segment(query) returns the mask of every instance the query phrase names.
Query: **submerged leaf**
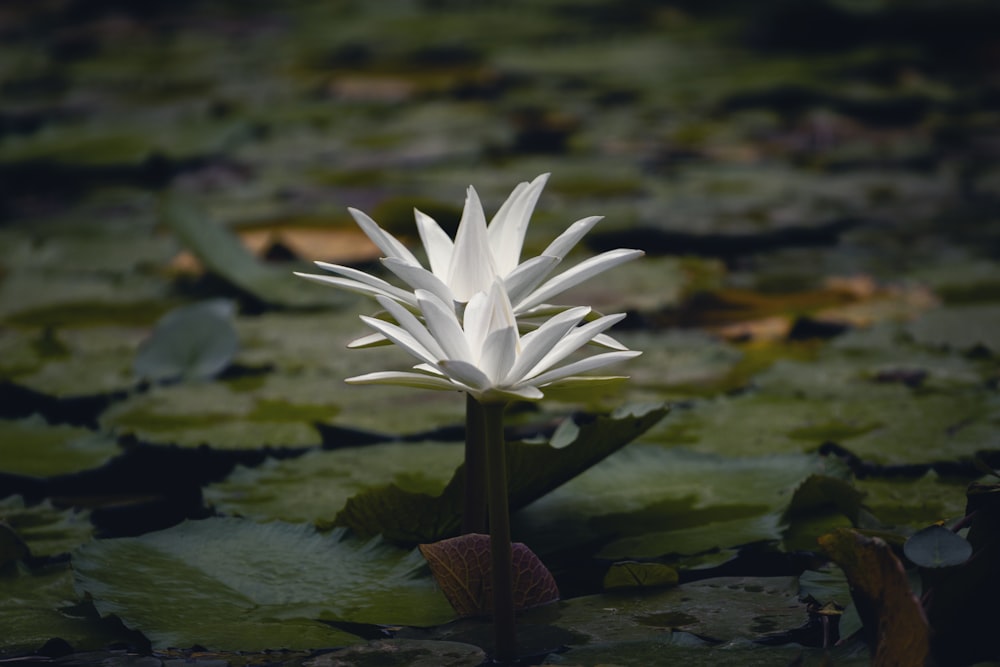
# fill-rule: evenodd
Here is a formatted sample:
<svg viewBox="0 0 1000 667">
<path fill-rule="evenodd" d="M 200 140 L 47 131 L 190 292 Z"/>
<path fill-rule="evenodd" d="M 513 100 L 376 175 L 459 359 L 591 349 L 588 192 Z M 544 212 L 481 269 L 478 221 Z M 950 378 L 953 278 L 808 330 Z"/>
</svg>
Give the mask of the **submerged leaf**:
<svg viewBox="0 0 1000 667">
<path fill-rule="evenodd" d="M 207 379 L 215 376 L 227 367 L 238 352 L 239 340 L 233 321 L 235 313 L 235 303 L 225 300 L 212 300 L 181 307 L 169 312 L 159 320 L 150 337 L 140 346 L 134 361 L 134 371 L 139 377 L 154 381 L 180 378 L 187 379 Z"/>
<path fill-rule="evenodd" d="M 468 534 L 432 543 L 419 545 L 419 549 L 427 561 L 433 575 L 454 609 L 461 616 L 479 616 L 491 614 L 493 609 L 493 591 L 491 571 L 490 536 L 481 534 Z M 522 610 L 550 603 L 559 599 L 558 588 L 550 572 L 532 551 L 522 543 L 512 543 L 512 560 L 515 609 Z"/>
</svg>

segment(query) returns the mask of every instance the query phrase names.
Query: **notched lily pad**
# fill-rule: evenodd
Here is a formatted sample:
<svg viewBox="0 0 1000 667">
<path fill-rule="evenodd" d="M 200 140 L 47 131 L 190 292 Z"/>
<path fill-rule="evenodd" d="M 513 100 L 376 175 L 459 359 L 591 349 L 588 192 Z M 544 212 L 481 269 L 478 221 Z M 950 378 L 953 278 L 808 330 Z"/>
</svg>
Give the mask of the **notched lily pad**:
<svg viewBox="0 0 1000 667">
<path fill-rule="evenodd" d="M 662 405 L 625 406 L 609 416 L 597 416 L 593 421 L 581 425 L 576 439 L 570 444 L 555 448 L 548 444 L 508 443 L 507 448 L 511 508 L 517 509 L 539 498 L 602 460 L 645 432 L 666 415 L 669 409 Z M 440 496 L 408 492 L 394 485 L 366 491 L 350 499 L 334 521 L 335 525 L 348 527 L 360 535 L 382 534 L 389 539 L 404 542 L 432 542 L 454 534 L 460 524 L 464 471 L 460 468 Z"/>
<path fill-rule="evenodd" d="M 342 530 L 322 535 L 309 526 L 280 523 L 259 524 L 246 520 L 219 518 L 186 522 L 172 528 L 138 537 L 99 541 L 83 546 L 72 554 L 78 592 L 89 596 L 102 616 L 117 615 L 128 626 L 142 631 L 156 647 L 184 647 L 196 644 L 215 649 L 252 650 L 271 648 L 321 648 L 352 644 L 359 640 L 320 621 L 432 625 L 449 620 L 452 614 L 445 599 L 429 577 L 419 575 L 424 562 L 417 552 L 402 551 L 376 541 L 362 541 L 347 537 Z"/>
<path fill-rule="evenodd" d="M 10 527 L 24 542 L 32 556 L 39 557 L 50 556 L 67 552 L 90 539 L 93 531 L 87 512 L 74 510 L 61 510 L 54 507 L 48 500 L 35 505 L 26 505 L 21 496 L 11 496 L 0 501 L 0 521 Z"/>
</svg>

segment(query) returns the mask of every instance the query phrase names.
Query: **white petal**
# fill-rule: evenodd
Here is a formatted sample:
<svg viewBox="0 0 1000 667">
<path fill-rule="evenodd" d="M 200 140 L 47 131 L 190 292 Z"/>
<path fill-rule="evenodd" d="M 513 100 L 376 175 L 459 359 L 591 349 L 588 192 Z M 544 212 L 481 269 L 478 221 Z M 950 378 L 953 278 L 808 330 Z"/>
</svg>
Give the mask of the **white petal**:
<svg viewBox="0 0 1000 667">
<path fill-rule="evenodd" d="M 460 360 L 444 360 L 437 365 L 445 375 L 452 379 L 477 391 L 484 391 L 493 387 L 489 377 L 476 365 Z"/>
<path fill-rule="evenodd" d="M 603 216 L 593 216 L 576 221 L 572 224 L 545 249 L 542 254 L 556 256 L 562 258 L 591 230 L 596 223 L 603 219 Z"/>
<path fill-rule="evenodd" d="M 461 221 L 456 235 L 447 282 L 457 300 L 463 302 L 468 301 L 476 292 L 488 290 L 496 277 L 497 273 L 487 237 L 486 223 L 481 203 L 474 188 L 469 187 Z"/>
<path fill-rule="evenodd" d="M 445 353 L 426 327 L 411 313 L 399 304 L 388 298 L 380 297 L 378 301 L 403 329 L 412 335 L 414 339 L 424 347 L 436 361 L 447 357 Z"/>
<path fill-rule="evenodd" d="M 387 338 L 380 333 L 375 332 L 358 338 L 349 342 L 346 346 L 350 349 L 363 349 L 380 346 L 392 344 Z"/>
<path fill-rule="evenodd" d="M 431 272 L 419 266 L 414 266 L 395 258 L 386 258 L 381 261 L 385 267 L 415 290 L 422 289 L 432 293 L 445 303 L 452 303 L 455 299 L 450 288 Z"/>
<path fill-rule="evenodd" d="M 600 333 L 623 319 L 626 314 L 614 314 L 602 317 L 577 328 L 556 342 L 540 361 L 523 376 L 529 380 L 536 375 L 557 364 L 591 340 Z"/>
<path fill-rule="evenodd" d="M 413 335 L 401 327 L 391 323 L 362 315 L 361 320 L 411 355 L 421 361 L 433 364 L 438 361 L 439 357 L 433 354 Z"/>
<path fill-rule="evenodd" d="M 453 307 L 444 303 L 433 294 L 424 290 L 417 290 L 415 294 L 428 329 L 445 353 L 445 358 L 465 361 L 471 363 L 475 363 L 476 357 L 470 349 L 464 332 L 455 314 Z"/>
<path fill-rule="evenodd" d="M 514 384 L 522 380 L 552 349 L 569 331 L 573 329 L 590 310 L 588 307 L 579 307 L 563 312 L 548 320 L 537 329 L 523 336 L 521 340 L 522 350 L 516 362 L 504 380 L 504 384 Z"/>
<path fill-rule="evenodd" d="M 347 266 L 319 261 L 315 261 L 315 265 L 320 268 L 340 275 L 346 278 L 370 285 L 383 291 L 388 295 L 398 300 L 415 305 L 412 293 L 402 289 L 376 276 L 354 268 Z"/>
<path fill-rule="evenodd" d="M 394 371 L 381 371 L 348 378 L 344 381 L 351 384 L 388 384 L 430 389 L 459 391 L 463 389 L 445 378 L 421 373 Z"/>
<path fill-rule="evenodd" d="M 512 304 L 516 304 L 539 285 L 552 270 L 560 260 L 556 257 L 542 255 L 525 261 L 518 266 L 503 279 L 505 289 Z"/>
<path fill-rule="evenodd" d="M 467 303 L 462 317 L 465 336 L 472 354 L 472 361 L 478 364 L 483 349 L 490 332 L 490 310 L 489 295 L 485 292 L 477 292 Z"/>
<path fill-rule="evenodd" d="M 357 209 L 349 208 L 349 212 L 362 230 L 387 257 L 396 257 L 408 263 L 419 266 L 419 262 L 413 254 L 399 241 L 392 235 L 383 229 L 365 213 Z"/>
<path fill-rule="evenodd" d="M 516 327 L 512 326 L 490 332 L 486 340 L 480 356 L 479 367 L 490 379 L 492 386 L 500 385 L 507 376 L 517 359 L 518 337 Z"/>
<path fill-rule="evenodd" d="M 595 355 L 552 370 L 535 377 L 525 383 L 535 386 L 541 386 L 557 382 L 562 379 L 607 365 L 620 362 L 640 355 L 641 351 L 616 351 Z"/>
<path fill-rule="evenodd" d="M 643 250 L 618 249 L 606 252 L 586 260 L 550 280 L 544 284 L 520 303 L 518 308 L 523 311 L 543 303 L 554 296 L 608 269 L 643 255 Z"/>
<path fill-rule="evenodd" d="M 535 178 L 530 184 L 522 183 L 517 186 L 494 216 L 489 225 L 489 244 L 497 263 L 496 268 L 500 276 L 507 276 L 518 264 L 526 232 L 536 203 L 549 177 L 547 173 Z"/>
<path fill-rule="evenodd" d="M 613 349 L 624 351 L 629 349 L 628 347 L 609 335 L 605 334 L 599 334 L 592 339 L 592 342 L 599 345 Z"/>
<path fill-rule="evenodd" d="M 412 301 L 415 306 L 415 300 L 412 294 L 398 288 L 388 283 L 384 283 L 384 286 L 376 286 L 370 281 L 364 282 L 339 277 L 293 272 L 298 276 L 314 282 L 330 285 L 355 293 L 371 297 L 383 295 L 402 300 L 404 299 Z"/>
<path fill-rule="evenodd" d="M 414 213 L 418 231 L 425 249 L 432 272 L 442 280 L 447 280 L 454 244 L 452 240 L 434 219 L 418 210 L 414 209 Z"/>
</svg>

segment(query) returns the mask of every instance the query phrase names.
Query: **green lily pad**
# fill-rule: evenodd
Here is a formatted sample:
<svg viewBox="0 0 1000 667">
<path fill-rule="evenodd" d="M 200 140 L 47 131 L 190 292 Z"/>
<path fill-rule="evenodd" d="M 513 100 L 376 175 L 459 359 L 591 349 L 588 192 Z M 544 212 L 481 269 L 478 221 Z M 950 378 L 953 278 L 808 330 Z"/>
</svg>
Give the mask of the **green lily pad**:
<svg viewBox="0 0 1000 667">
<path fill-rule="evenodd" d="M 205 489 L 205 499 L 221 512 L 249 517 L 258 520 L 278 519 L 295 522 L 330 522 L 348 499 L 367 489 L 392 484 L 410 493 L 438 494 L 443 490 L 464 458 L 464 446 L 460 443 L 420 442 L 416 443 L 389 443 L 337 449 L 332 451 L 313 451 L 295 459 L 270 460 L 255 468 L 239 467 L 224 480 Z"/>
<path fill-rule="evenodd" d="M 297 447 L 319 444 L 320 438 L 312 423 L 328 418 L 336 410 L 324 405 L 296 404 L 272 399 L 252 393 L 235 391 L 227 384 L 219 382 L 199 382 L 153 387 L 141 394 L 136 394 L 110 407 L 99 419 L 103 425 L 122 434 L 132 434 L 144 441 L 189 446 L 209 445 L 222 449 L 253 449 L 265 447 Z"/>
<path fill-rule="evenodd" d="M 39 557 L 51 556 L 67 552 L 90 539 L 93 532 L 88 513 L 75 510 L 60 510 L 54 507 L 49 500 L 35 505 L 26 505 L 20 496 L 11 496 L 0 500 L 0 521 L 9 525 L 27 545 L 32 556 Z"/>
<path fill-rule="evenodd" d="M 954 306 L 932 310 L 910 325 L 909 331 L 916 341 L 928 345 L 946 346 L 961 351 L 966 351 L 978 346 L 988 348 L 995 356 L 1000 350 L 1000 305 L 985 304 L 981 305 Z"/>
<path fill-rule="evenodd" d="M 661 405 L 624 406 L 610 416 L 600 416 L 580 426 L 574 441 L 568 444 L 560 442 L 558 448 L 546 443 L 533 444 L 517 442 L 507 444 L 510 507 L 517 509 L 541 497 L 594 465 L 644 433 L 667 414 L 668 408 Z M 335 519 L 335 525 L 345 526 L 362 535 L 382 534 L 389 539 L 405 542 L 433 542 L 453 535 L 460 525 L 464 471 L 460 468 L 441 494 L 414 493 L 393 485 L 372 489 L 350 499 Z"/>
<path fill-rule="evenodd" d="M 119 452 L 115 438 L 107 434 L 67 425 L 49 425 L 42 416 L 35 415 L 28 418 L 17 420 L 0 420 L 0 439 L 4 444 L 4 459 L 0 467 L 3 472 L 41 477 L 76 472 L 101 465 Z"/>
<path fill-rule="evenodd" d="M 324 648 L 354 643 L 359 639 L 325 624 L 322 620 L 431 626 L 453 617 L 447 602 L 428 576 L 420 574 L 424 562 L 417 552 L 403 551 L 375 541 L 362 541 L 347 537 L 342 530 L 322 535 L 309 526 L 275 522 L 263 524 L 228 517 L 199 521 L 188 521 L 169 529 L 136 537 L 93 542 L 73 552 L 77 590 L 88 595 L 102 616 L 116 615 L 129 627 L 142 631 L 156 648 L 202 645 L 209 648 L 239 650 Z"/>
<path fill-rule="evenodd" d="M 79 598 L 74 590 L 72 570 L 65 564 L 58 564 L 34 571 L 18 566 L 0 572 L 0 599 L 6 601 L 0 607 L 0 622 L 5 630 L 0 640 L 0 658 L 37 650 L 51 638 L 62 638 L 78 651 L 95 650 L 116 642 L 135 644 L 142 640 L 113 621 L 99 619 L 94 612 L 79 604 Z"/>
<path fill-rule="evenodd" d="M 651 445 L 635 445 L 620 452 L 520 511 L 514 518 L 515 536 L 531 544 L 538 553 L 564 549 L 568 545 L 602 539 L 607 542 L 598 554 L 603 558 L 619 559 L 659 557 L 670 554 L 692 556 L 762 540 L 777 540 L 781 536 L 780 513 L 789 502 L 796 486 L 812 473 L 823 470 L 825 463 L 816 456 L 786 455 L 755 458 L 728 458 L 677 448 L 667 448 Z M 697 559 L 685 558 L 688 564 L 698 563 Z"/>
<path fill-rule="evenodd" d="M 864 495 L 864 504 L 881 523 L 910 531 L 938 521 L 949 521 L 964 516 L 966 509 L 966 492 L 970 479 L 943 477 L 932 471 L 917 479 L 905 478 L 868 478 L 855 480 L 854 484 Z"/>
<path fill-rule="evenodd" d="M 808 618 L 805 604 L 798 600 L 798 587 L 795 577 L 754 578 L 724 577 L 698 581 L 659 591 L 644 591 L 640 594 L 615 592 L 576 598 L 524 613 L 525 622 L 543 622 L 570 630 L 580 638 L 572 645 L 611 642 L 647 640 L 652 636 L 664 637 L 677 630 L 692 633 L 704 639 L 719 641 L 752 640 L 771 632 L 793 629 L 804 624 Z"/>
</svg>

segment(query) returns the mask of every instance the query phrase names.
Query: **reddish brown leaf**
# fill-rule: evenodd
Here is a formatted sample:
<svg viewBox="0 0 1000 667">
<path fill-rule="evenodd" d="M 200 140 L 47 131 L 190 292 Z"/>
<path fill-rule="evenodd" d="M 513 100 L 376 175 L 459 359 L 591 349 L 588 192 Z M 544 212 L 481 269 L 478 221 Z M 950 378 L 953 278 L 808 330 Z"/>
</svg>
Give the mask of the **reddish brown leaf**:
<svg viewBox="0 0 1000 667">
<path fill-rule="evenodd" d="M 903 566 L 886 543 L 878 538 L 869 538 L 851 529 L 841 529 L 818 538 L 821 547 L 844 571 L 851 587 L 851 591 L 872 646 L 874 667 L 924 665 L 929 655 L 929 625 L 923 609 L 910 588 Z"/>
<path fill-rule="evenodd" d="M 419 549 L 427 561 L 434 577 L 456 612 L 461 616 L 482 616 L 491 614 L 493 603 L 490 555 L 490 539 L 488 535 L 478 534 L 469 534 L 428 544 L 419 545 Z M 530 549 L 522 543 L 513 543 L 512 551 L 515 608 L 521 610 L 559 600 L 559 592 L 551 573 Z"/>
</svg>

